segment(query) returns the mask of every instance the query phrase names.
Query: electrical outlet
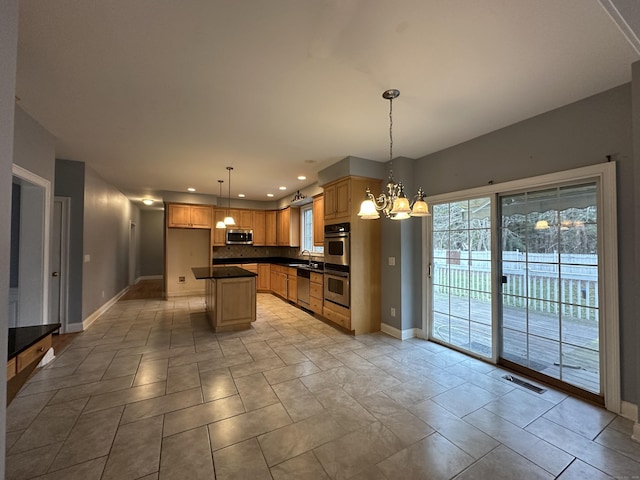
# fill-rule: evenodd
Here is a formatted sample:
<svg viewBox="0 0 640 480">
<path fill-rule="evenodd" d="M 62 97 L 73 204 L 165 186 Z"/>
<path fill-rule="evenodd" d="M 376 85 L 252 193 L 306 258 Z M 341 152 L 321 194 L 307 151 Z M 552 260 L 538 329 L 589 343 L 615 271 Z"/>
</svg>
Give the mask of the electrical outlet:
<svg viewBox="0 0 640 480">
<path fill-rule="evenodd" d="M 184 276 L 179 276 L 178 279 L 178 283 L 185 283 L 186 281 L 186 277 Z"/>
<path fill-rule="evenodd" d="M 390 312 L 391 317 L 395 317 L 396 315 L 396 311 L 394 307 L 391 307 Z"/>
</svg>

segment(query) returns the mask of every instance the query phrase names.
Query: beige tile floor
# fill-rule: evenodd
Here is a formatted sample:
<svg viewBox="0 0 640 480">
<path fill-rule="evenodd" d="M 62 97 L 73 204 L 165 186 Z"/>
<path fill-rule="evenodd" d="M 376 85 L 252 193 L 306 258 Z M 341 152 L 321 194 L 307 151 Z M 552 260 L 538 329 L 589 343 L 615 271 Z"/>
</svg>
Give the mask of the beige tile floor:
<svg viewBox="0 0 640 480">
<path fill-rule="evenodd" d="M 540 395 L 502 380 L 502 370 L 422 339 L 399 341 L 381 333 L 351 337 L 270 295 L 259 294 L 258 319 L 250 330 L 216 335 L 208 328 L 201 299 L 193 297 L 170 300 L 132 300 L 119 302 L 28 382 L 7 410 L 7 479 L 219 479 L 518 479 L 640 479 L 640 445 L 630 440 L 632 422 L 552 389 Z"/>
</svg>

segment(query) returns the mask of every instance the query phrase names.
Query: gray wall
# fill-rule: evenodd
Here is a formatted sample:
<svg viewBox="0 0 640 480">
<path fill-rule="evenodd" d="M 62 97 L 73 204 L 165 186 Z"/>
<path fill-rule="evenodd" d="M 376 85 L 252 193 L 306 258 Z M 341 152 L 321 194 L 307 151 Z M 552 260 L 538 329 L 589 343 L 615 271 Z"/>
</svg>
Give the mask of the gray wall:
<svg viewBox="0 0 640 480">
<path fill-rule="evenodd" d="M 164 211 L 160 210 L 141 210 L 140 215 L 140 222 L 139 237 L 141 246 L 139 259 L 140 271 L 140 276 L 155 276 L 164 274 Z"/>
<path fill-rule="evenodd" d="M 634 309 L 634 298 L 636 294 L 636 268 L 633 261 L 637 242 L 634 230 L 637 217 L 633 180 L 634 176 L 634 162 L 632 152 L 631 101 L 631 86 L 627 84 L 583 100 L 521 122 L 453 147 L 416 160 L 415 171 L 416 182 L 421 183 L 428 194 L 438 194 L 487 185 L 491 181 L 498 183 L 605 162 L 609 154 L 617 163 L 619 265 L 622 399 L 626 401 L 637 402 L 636 368 L 637 358 L 636 313 Z"/>
<path fill-rule="evenodd" d="M 635 245 L 634 250 L 635 258 L 634 267 L 636 275 L 634 286 L 634 294 L 632 299 L 628 299 L 629 302 L 633 301 L 633 310 L 636 316 L 640 308 L 640 62 L 637 62 L 632 65 L 632 118 L 633 134 L 634 167 L 633 174 L 634 199 L 632 203 L 635 207 L 633 223 L 635 227 Z M 633 344 L 637 345 L 640 338 L 640 323 L 636 317 L 635 326 L 635 331 L 630 332 Z M 640 368 L 636 368 L 635 375 L 635 400 L 640 399 Z M 637 365 L 640 361 L 636 357 L 634 365 Z M 636 348 L 633 352 L 638 352 Z"/>
<path fill-rule="evenodd" d="M 79 325 L 83 321 L 82 310 L 83 260 L 84 199 L 85 167 L 84 162 L 57 159 L 55 163 L 55 182 L 54 191 L 56 196 L 70 197 L 69 240 L 69 273 L 68 310 L 68 322 L 69 326 L 74 324 Z"/>
<path fill-rule="evenodd" d="M 14 134 L 14 106 L 18 28 L 18 0 L 0 0 L 0 7 L 0 71 L 0 225 L 10 226 L 11 189 Z M 10 234 L 10 228 L 3 228 L 0 234 L 0 269 L 3 273 L 0 278 L 0 358 L 7 358 L 7 321 L 9 268 Z M 6 406 L 4 400 L 0 404 L 0 472 L 5 472 L 6 418 Z M 4 399 L 6 395 L 6 369 L 1 369 L 3 374 L 0 378 L 0 398 Z"/>
<path fill-rule="evenodd" d="M 50 181 L 52 186 L 51 195 L 53 198 L 53 188 L 55 173 L 55 137 L 19 107 L 18 105 L 15 110 L 14 161 L 16 164 L 37 175 Z"/>
<path fill-rule="evenodd" d="M 82 318 L 85 319 L 118 293 L 129 285 L 129 241 L 130 221 L 137 222 L 139 211 L 119 190 L 107 183 L 90 167 L 85 166 L 84 215 L 83 240 L 83 255 L 89 255 L 90 260 L 83 263 L 82 301 Z"/>
</svg>

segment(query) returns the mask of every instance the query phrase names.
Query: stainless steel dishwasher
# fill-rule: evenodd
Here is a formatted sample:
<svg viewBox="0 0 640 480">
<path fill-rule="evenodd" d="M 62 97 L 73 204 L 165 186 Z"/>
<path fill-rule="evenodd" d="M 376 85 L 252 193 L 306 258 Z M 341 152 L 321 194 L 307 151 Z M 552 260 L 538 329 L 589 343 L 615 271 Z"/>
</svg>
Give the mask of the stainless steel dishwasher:
<svg viewBox="0 0 640 480">
<path fill-rule="evenodd" d="M 310 307 L 310 271 L 298 267 L 297 272 L 297 292 L 298 296 L 297 300 L 299 305 L 307 309 L 311 308 Z"/>
</svg>

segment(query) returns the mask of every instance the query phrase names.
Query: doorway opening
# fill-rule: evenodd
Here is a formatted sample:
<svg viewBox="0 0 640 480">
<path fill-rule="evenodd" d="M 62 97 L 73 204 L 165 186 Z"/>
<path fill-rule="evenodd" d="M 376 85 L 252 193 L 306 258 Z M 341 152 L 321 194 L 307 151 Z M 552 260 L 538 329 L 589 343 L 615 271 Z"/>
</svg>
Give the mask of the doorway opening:
<svg viewBox="0 0 640 480">
<path fill-rule="evenodd" d="M 17 327 L 44 324 L 48 322 L 49 260 L 50 196 L 51 186 L 49 181 L 25 169 L 13 164 L 11 227 L 10 266 L 10 281 L 8 311 L 8 327 Z"/>
</svg>

